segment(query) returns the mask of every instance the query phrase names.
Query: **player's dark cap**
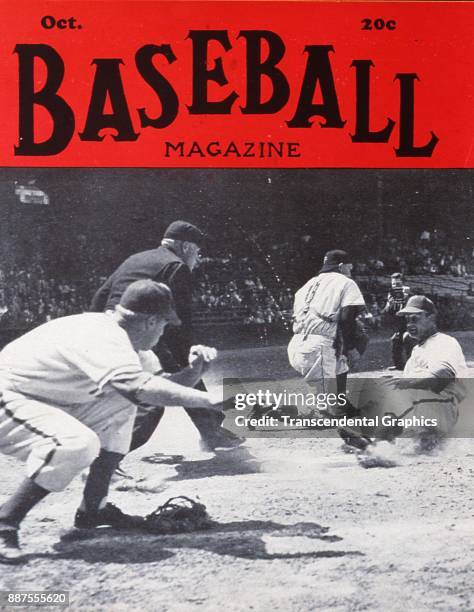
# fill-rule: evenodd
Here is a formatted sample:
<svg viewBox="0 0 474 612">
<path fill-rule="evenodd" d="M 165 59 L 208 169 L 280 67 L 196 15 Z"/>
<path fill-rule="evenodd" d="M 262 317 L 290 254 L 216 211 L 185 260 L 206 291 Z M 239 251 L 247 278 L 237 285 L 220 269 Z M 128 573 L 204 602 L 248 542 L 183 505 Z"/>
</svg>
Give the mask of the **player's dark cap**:
<svg viewBox="0 0 474 612">
<path fill-rule="evenodd" d="M 126 288 L 121 297 L 119 305 L 120 307 L 136 314 L 155 315 L 159 315 L 167 319 L 169 323 L 176 325 L 180 325 L 180 320 L 175 311 L 175 306 L 171 291 L 167 285 L 148 279 L 141 279 L 132 283 Z"/>
<path fill-rule="evenodd" d="M 171 223 L 166 230 L 163 237 L 165 239 L 171 239 L 185 241 L 194 243 L 201 247 L 203 243 L 205 235 L 199 228 L 188 222 L 182 220 L 178 220 Z"/>
<path fill-rule="evenodd" d="M 325 254 L 322 267 L 320 271 L 321 273 L 324 272 L 336 271 L 340 264 L 345 264 L 351 261 L 347 252 L 342 250 L 336 250 L 338 249 L 329 251 Z"/>
<path fill-rule="evenodd" d="M 397 312 L 397 316 L 401 316 L 413 314 L 420 314 L 425 313 L 429 315 L 436 313 L 436 309 L 434 303 L 430 299 L 423 295 L 414 295 L 408 299 L 406 306 L 404 308 Z"/>
</svg>

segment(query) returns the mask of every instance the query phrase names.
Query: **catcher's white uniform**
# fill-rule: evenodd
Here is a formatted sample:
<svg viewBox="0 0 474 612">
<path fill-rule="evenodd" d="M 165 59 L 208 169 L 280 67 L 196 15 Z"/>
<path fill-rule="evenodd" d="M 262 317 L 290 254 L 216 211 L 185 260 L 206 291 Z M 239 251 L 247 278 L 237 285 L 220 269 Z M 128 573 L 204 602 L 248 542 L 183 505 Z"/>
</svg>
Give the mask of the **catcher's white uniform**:
<svg viewBox="0 0 474 612">
<path fill-rule="evenodd" d="M 352 279 L 338 272 L 325 272 L 311 279 L 295 293 L 294 312 L 295 323 L 293 327 L 294 335 L 288 346 L 288 354 L 290 363 L 294 369 L 304 376 L 305 380 L 310 384 L 317 387 L 318 392 L 327 393 L 329 381 L 334 381 L 337 374 L 341 374 L 348 371 L 347 360 L 344 355 L 336 355 L 335 344 L 338 320 L 342 309 L 347 306 L 364 306 L 365 302 L 359 287 Z"/>
<path fill-rule="evenodd" d="M 28 476 L 45 489 L 56 492 L 65 488 L 72 478 L 93 461 L 101 448 L 125 454 L 129 447 L 136 407 L 106 383 L 116 380 L 123 381 L 144 371 L 150 372 L 159 370 L 159 362 L 150 350 L 139 355 L 133 348 L 127 334 L 112 317 L 105 314 L 88 313 L 61 318 L 45 323 L 6 346 L 0 354 L 0 389 L 2 396 L 0 407 L 0 451 L 26 460 Z"/>
</svg>

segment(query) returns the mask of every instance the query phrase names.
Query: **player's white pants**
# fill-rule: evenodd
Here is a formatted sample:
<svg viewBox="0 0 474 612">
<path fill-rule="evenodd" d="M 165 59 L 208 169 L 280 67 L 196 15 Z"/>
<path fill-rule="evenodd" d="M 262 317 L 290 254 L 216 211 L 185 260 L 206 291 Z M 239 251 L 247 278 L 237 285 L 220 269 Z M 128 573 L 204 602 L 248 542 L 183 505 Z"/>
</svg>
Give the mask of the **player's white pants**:
<svg viewBox="0 0 474 612">
<path fill-rule="evenodd" d="M 126 454 L 130 444 L 136 410 L 135 406 L 111 388 L 101 396 L 86 404 L 78 404 L 66 407 L 58 407 L 9 391 L 4 391 L 0 407 L 0 452 L 14 456 L 26 462 L 27 475 L 42 487 L 50 491 L 62 491 L 74 477 L 91 464 L 98 454 L 101 448 L 119 453 Z"/>
<path fill-rule="evenodd" d="M 305 378 L 306 382 L 317 389 L 317 393 L 324 393 L 335 392 L 334 388 L 336 375 L 342 374 L 348 371 L 347 358 L 343 355 L 337 358 L 333 340 L 316 334 L 311 334 L 305 339 L 302 334 L 295 334 L 288 345 L 288 353 L 290 365 Z"/>
</svg>

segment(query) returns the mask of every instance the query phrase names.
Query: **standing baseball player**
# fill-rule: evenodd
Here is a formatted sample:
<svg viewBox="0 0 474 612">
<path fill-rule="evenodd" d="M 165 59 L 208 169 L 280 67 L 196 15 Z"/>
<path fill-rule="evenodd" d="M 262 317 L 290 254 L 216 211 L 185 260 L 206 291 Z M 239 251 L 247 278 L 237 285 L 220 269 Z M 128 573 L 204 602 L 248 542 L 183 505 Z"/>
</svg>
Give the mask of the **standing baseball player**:
<svg viewBox="0 0 474 612">
<path fill-rule="evenodd" d="M 404 318 L 396 315 L 406 304 L 410 294 L 410 287 L 403 284 L 403 278 L 401 273 L 398 272 L 391 275 L 391 286 L 383 312 L 388 314 L 394 322 L 396 326 L 396 330 L 391 337 L 391 350 L 393 366 L 388 369 L 398 369 L 402 370 L 407 360 L 410 356 L 414 343 L 406 330 L 406 323 Z"/>
<path fill-rule="evenodd" d="M 101 525 L 124 527 L 138 525 L 140 517 L 129 516 L 107 501 L 109 483 L 117 464 L 129 448 L 137 404 L 156 405 L 178 405 L 220 413 L 209 393 L 184 386 L 173 381 L 174 377 L 191 386 L 200 378 L 205 363 L 214 357 L 214 350 L 207 347 L 192 347 L 189 368 L 168 379 L 153 374 L 156 358 L 150 350 L 157 342 L 167 323 L 178 323 L 170 289 L 165 285 L 149 280 L 141 280 L 133 283 L 126 289 L 113 313 L 88 313 L 64 317 L 47 322 L 7 345 L 0 354 L 0 452 L 25 460 L 27 476 L 16 491 L 0 508 L 0 561 L 13 561 L 20 556 L 18 534 L 21 523 L 28 512 L 51 492 L 63 490 L 73 478 L 85 468 L 91 466 L 81 505 L 76 514 L 75 523 L 76 527 L 95 527 Z"/>
<path fill-rule="evenodd" d="M 361 291 L 351 276 L 352 264 L 347 253 L 341 250 L 333 250 L 326 253 L 320 273 L 311 279 L 296 292 L 294 304 L 294 320 L 293 329 L 294 335 L 289 344 L 288 351 L 290 363 L 318 393 L 336 392 L 345 394 L 348 370 L 355 364 L 360 355 L 356 348 L 357 342 L 357 317 L 366 307 Z M 334 410 L 336 417 L 348 412 L 342 406 L 339 410 Z"/>
<path fill-rule="evenodd" d="M 170 224 L 164 234 L 161 245 L 157 248 L 132 255 L 117 268 L 97 292 L 92 301 L 91 310 L 95 312 L 107 311 L 114 308 L 127 286 L 136 279 L 147 278 L 167 284 L 171 289 L 176 306 L 177 313 L 182 322 L 181 327 L 167 328 L 155 351 L 165 372 L 176 372 L 188 365 L 188 357 L 192 339 L 192 272 L 198 261 L 204 237 L 202 230 L 187 222 L 179 220 Z M 189 416 L 201 435 L 201 447 L 205 450 L 213 450 L 218 447 L 236 447 L 244 440 L 221 426 L 223 418 L 204 409 L 189 411 Z M 138 408 L 137 416 L 130 451 L 134 450 L 147 442 L 157 427 L 163 415 L 164 408 L 158 406 L 151 410 Z M 199 380 L 198 388 L 205 390 L 204 384 Z"/>
</svg>

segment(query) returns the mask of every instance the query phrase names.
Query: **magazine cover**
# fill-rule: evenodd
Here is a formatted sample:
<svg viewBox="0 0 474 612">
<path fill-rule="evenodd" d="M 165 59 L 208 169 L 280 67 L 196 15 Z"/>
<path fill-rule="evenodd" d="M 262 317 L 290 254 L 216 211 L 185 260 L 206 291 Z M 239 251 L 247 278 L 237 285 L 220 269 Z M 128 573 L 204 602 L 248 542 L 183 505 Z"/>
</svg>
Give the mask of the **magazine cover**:
<svg viewBox="0 0 474 612">
<path fill-rule="evenodd" d="M 175 611 L 472 610 L 473 452 L 474 293 L 473 174 L 473 4 L 469 2 L 382 2 L 154 0 L 1 0 L 0 115 L 0 608 Z"/>
</svg>

